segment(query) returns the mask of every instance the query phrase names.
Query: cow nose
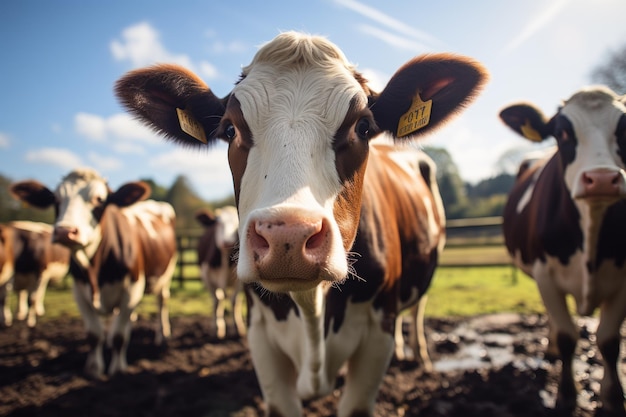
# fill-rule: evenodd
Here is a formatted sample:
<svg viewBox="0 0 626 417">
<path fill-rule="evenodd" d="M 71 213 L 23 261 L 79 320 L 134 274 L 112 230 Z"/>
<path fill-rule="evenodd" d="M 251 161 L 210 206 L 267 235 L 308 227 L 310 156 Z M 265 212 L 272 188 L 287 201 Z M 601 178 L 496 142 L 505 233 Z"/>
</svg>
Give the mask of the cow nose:
<svg viewBox="0 0 626 417">
<path fill-rule="evenodd" d="M 79 238 L 78 228 L 74 227 L 62 226 L 55 226 L 53 233 L 53 241 L 65 245 L 72 245 L 77 243 Z"/>
<path fill-rule="evenodd" d="M 583 197 L 600 197 L 605 196 L 609 197 L 614 196 L 618 196 L 624 187 L 624 180 L 620 171 L 604 170 L 591 170 L 583 173 L 581 178 L 583 189 Z"/>
<path fill-rule="evenodd" d="M 251 221 L 248 232 L 248 245 L 253 257 L 253 261 L 262 279 L 278 280 L 282 279 L 293 280 L 318 280 L 321 267 L 325 264 L 330 249 L 329 226 L 323 218 L 313 219 L 304 219 L 292 218 L 290 219 L 267 219 Z"/>
</svg>

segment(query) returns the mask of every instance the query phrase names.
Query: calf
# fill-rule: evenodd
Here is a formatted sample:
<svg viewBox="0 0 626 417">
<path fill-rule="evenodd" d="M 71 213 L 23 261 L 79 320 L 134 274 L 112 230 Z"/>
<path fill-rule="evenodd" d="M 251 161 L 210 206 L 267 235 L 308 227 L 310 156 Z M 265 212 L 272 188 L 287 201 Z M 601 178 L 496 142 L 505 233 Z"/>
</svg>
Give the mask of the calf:
<svg viewBox="0 0 626 417">
<path fill-rule="evenodd" d="M 233 256 L 235 247 L 238 243 L 238 230 L 239 221 L 236 208 L 232 206 L 225 206 L 212 212 L 208 210 L 201 210 L 197 212 L 196 217 L 197 221 L 204 226 L 205 231 L 199 240 L 197 249 L 201 278 L 213 300 L 213 312 L 214 326 L 218 338 L 223 339 L 226 335 L 227 326 L 224 317 L 227 292 L 230 292 L 230 301 L 232 309 L 232 317 L 239 336 L 245 334 L 242 300 L 239 296 L 242 284 L 237 280 L 234 269 L 235 263 Z"/>
<path fill-rule="evenodd" d="M 70 272 L 74 279 L 73 293 L 86 327 L 88 340 L 91 347 L 85 367 L 87 374 L 98 377 L 104 373 L 103 346 L 106 337 L 101 315 L 115 315 L 108 337 L 113 349 L 111 362 L 108 371 L 110 375 L 123 371 L 127 368 L 126 352 L 131 330 L 131 317 L 145 292 L 155 293 L 158 299 L 160 320 L 156 338 L 158 344 L 171 335 L 167 303 L 170 295 L 170 282 L 176 263 L 176 246 L 174 226 L 175 217 L 174 210 L 169 204 L 150 200 L 144 202 L 151 190 L 144 182 L 130 182 L 113 191 L 98 173 L 90 169 L 78 169 L 65 176 L 54 192 L 34 180 L 15 183 L 11 187 L 12 193 L 20 199 L 36 207 L 56 206 L 56 216 L 52 240 L 71 248 Z"/>
<path fill-rule="evenodd" d="M 519 267 L 536 280 L 550 320 L 550 350 L 560 352 L 563 365 L 557 401 L 558 408 L 573 410 L 576 404 L 576 390 L 573 376 L 572 361 L 579 335 L 566 304 L 566 295 L 573 295 L 578 314 L 589 315 L 600 308 L 600 320 L 597 332 L 597 343 L 604 362 L 604 374 L 600 396 L 604 410 L 624 415 L 623 393 L 616 368 L 620 349 L 620 328 L 626 314 L 626 239 L 626 178 L 624 170 L 626 163 L 626 100 L 605 87 L 590 87 L 577 92 L 561 106 L 553 117 L 547 119 L 540 110 L 528 104 L 518 104 L 505 108 L 500 114 L 501 119 L 517 133 L 532 141 L 541 141 L 551 136 L 556 137 L 557 149 L 552 156 L 542 161 L 523 165 L 505 207 L 503 225 L 507 249 Z"/>
<path fill-rule="evenodd" d="M 62 245 L 52 243 L 52 226 L 44 223 L 25 221 L 14 221 L 0 226 L 0 324 L 10 326 L 13 319 L 8 299 L 9 294 L 13 289 L 18 295 L 17 316 L 18 320 L 27 320 L 27 326 L 32 327 L 36 326 L 37 317 L 44 314 L 44 298 L 49 281 L 59 282 L 68 274 L 70 251 Z"/>
<path fill-rule="evenodd" d="M 444 231 L 443 211 L 432 173 L 426 179 L 421 170 L 427 158 L 415 149 L 404 145 L 410 138 L 429 132 L 470 101 L 487 76 L 483 68 L 471 59 L 445 54 L 433 54 L 412 59 L 395 74 L 381 93 L 375 93 L 337 47 L 321 37 L 287 32 L 261 47 L 230 94 L 219 100 L 196 75 L 175 65 L 161 65 L 131 72 L 117 82 L 116 91 L 123 104 L 139 118 L 168 137 L 182 144 L 200 144 L 226 140 L 240 222 L 237 278 L 246 285 L 248 300 L 248 341 L 268 416 L 294 416 L 302 413 L 301 401 L 332 392 L 338 370 L 347 363 L 346 383 L 338 411 L 339 416 L 372 415 L 379 386 L 393 354 L 393 330 L 398 312 L 418 301 L 430 284 Z M 398 145 L 372 141 L 378 135 L 396 138 Z"/>
</svg>

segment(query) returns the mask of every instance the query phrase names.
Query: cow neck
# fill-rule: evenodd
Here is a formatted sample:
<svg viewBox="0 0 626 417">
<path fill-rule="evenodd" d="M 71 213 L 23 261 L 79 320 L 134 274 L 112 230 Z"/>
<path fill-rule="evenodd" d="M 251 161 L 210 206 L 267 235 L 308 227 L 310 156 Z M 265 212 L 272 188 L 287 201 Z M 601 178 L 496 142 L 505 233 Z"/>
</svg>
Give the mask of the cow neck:
<svg viewBox="0 0 626 417">
<path fill-rule="evenodd" d="M 326 385 L 326 381 L 322 381 L 324 369 L 326 368 L 325 360 L 324 337 L 324 321 L 325 299 L 325 292 L 320 284 L 314 288 L 306 291 L 292 292 L 289 294 L 296 304 L 302 316 L 305 328 L 306 342 L 306 353 L 304 366 L 308 367 L 311 374 L 318 377 L 314 379 L 313 386 L 316 393 L 321 387 Z M 307 372 L 300 372 L 298 377 L 306 377 Z"/>
<path fill-rule="evenodd" d="M 97 225 L 94 232 L 94 237 L 88 245 L 74 252 L 74 257 L 80 266 L 84 268 L 87 272 L 92 291 L 92 304 L 95 309 L 101 309 L 101 303 L 97 272 L 99 265 L 95 265 L 93 261 L 97 250 L 100 245 L 102 236 L 101 233 L 101 229 L 100 225 Z"/>
</svg>

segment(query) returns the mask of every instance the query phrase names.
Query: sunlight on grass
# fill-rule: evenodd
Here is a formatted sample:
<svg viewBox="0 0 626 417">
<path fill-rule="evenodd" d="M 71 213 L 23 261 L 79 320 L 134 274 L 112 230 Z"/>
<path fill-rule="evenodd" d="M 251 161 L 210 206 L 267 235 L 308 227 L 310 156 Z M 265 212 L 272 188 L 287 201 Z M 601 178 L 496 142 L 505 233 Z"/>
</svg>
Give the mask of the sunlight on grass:
<svg viewBox="0 0 626 417">
<path fill-rule="evenodd" d="M 502 312 L 541 313 L 545 311 L 534 281 L 518 270 L 515 280 L 513 268 L 505 266 L 495 267 L 441 267 L 437 269 L 434 279 L 428 292 L 427 317 L 464 316 Z M 187 280 L 181 288 L 179 282 L 174 278 L 170 303 L 170 313 L 172 317 L 180 316 L 201 315 L 211 316 L 212 312 L 209 294 L 199 280 Z M 64 316 L 79 316 L 71 291 L 72 280 L 68 277 L 60 287 L 49 288 L 45 299 L 46 313 L 44 320 Z M 140 315 L 155 315 L 157 310 L 156 297 L 149 295 L 144 298 L 138 309 Z M 16 297 L 12 294 L 11 303 L 15 312 Z"/>
</svg>

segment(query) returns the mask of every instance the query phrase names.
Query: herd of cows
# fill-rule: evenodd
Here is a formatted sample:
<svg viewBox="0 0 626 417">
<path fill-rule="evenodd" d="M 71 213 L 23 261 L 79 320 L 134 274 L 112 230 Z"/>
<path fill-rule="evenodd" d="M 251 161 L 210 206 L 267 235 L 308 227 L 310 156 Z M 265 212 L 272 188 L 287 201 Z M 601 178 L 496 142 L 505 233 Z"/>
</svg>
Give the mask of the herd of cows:
<svg viewBox="0 0 626 417">
<path fill-rule="evenodd" d="M 486 68 L 472 59 L 452 54 L 433 54 L 417 57 L 400 67 L 381 92 L 374 92 L 336 46 L 322 38 L 287 31 L 261 47 L 230 93 L 219 99 L 194 73 L 174 65 L 158 65 L 129 72 L 116 83 L 115 94 L 127 110 L 164 137 L 184 146 L 209 146 L 219 140 L 226 141 L 237 207 L 198 212 L 197 219 L 206 229 L 198 248 L 201 275 L 214 300 L 215 329 L 219 338 L 225 336 L 224 307 L 227 288 L 246 292 L 247 324 L 238 304 L 234 316 L 237 331 L 246 338 L 268 416 L 301 416 L 302 401 L 331 393 L 340 368 L 346 365 L 344 390 L 336 412 L 338 416 L 372 416 L 378 389 L 394 353 L 401 356 L 403 339 L 396 334 L 398 316 L 407 309 L 415 318 L 415 355 L 428 364 L 423 342 L 423 304 L 445 241 L 445 217 L 433 162 L 410 142 L 435 130 L 473 101 L 488 79 Z M 618 373 L 622 322 L 626 316 L 626 244 L 626 100 L 605 87 L 595 86 L 576 91 L 550 118 L 528 103 L 506 107 L 499 115 L 503 122 L 526 139 L 538 142 L 553 136 L 558 146 L 548 156 L 523 161 L 504 212 L 503 225 L 506 247 L 517 265 L 536 280 L 551 323 L 548 351 L 560 355 L 563 364 L 556 407 L 570 414 L 575 409 L 577 393 L 572 362 L 579 336 L 564 297 L 573 295 L 579 315 L 601 312 L 596 341 L 605 366 L 599 395 L 604 412 L 625 416 L 624 396 Z M 169 204 L 147 200 L 150 190 L 143 182 L 129 182 L 113 192 L 97 171 L 79 168 L 65 176 L 54 191 L 33 180 L 14 182 L 10 191 L 18 199 L 36 207 L 55 207 L 54 226 L 20 221 L 0 226 L 0 319 L 9 326 L 13 319 L 5 299 L 11 287 L 21 295 L 16 317 L 35 327 L 36 316 L 43 314 L 43 295 L 47 282 L 72 273 L 74 297 L 84 321 L 91 350 L 84 370 L 93 377 L 124 372 L 134 310 L 146 292 L 156 294 L 159 304 L 158 344 L 170 336 L 168 305 L 171 278 L 177 259 L 174 210 Z M 112 349 L 111 361 L 106 369 L 102 351 L 108 342 Z M 107 334 L 101 316 L 114 316 Z"/>
</svg>

